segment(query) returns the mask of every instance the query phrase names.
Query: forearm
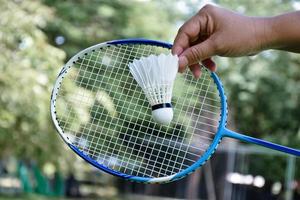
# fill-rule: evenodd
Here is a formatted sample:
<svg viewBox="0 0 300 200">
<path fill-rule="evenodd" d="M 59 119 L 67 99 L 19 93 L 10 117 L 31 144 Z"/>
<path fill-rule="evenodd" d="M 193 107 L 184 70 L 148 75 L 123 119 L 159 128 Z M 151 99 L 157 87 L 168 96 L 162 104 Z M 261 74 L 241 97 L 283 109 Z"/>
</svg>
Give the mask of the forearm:
<svg viewBox="0 0 300 200">
<path fill-rule="evenodd" d="M 296 11 L 296 12 L 287 13 L 282 15 L 277 16 L 268 18 L 265 18 L 264 23 L 265 42 L 266 41 L 265 47 L 267 48 L 274 49 L 283 50 L 300 53 L 300 11 Z"/>
<path fill-rule="evenodd" d="M 206 5 L 194 16 L 182 25 L 176 36 L 172 50 L 173 54 L 179 55 L 179 71 L 183 71 L 188 65 L 195 76 L 200 73 L 200 68 L 196 65 L 201 61 L 206 61 L 207 59 L 216 55 L 230 57 L 253 55 L 268 49 L 274 49 L 300 53 L 300 11 L 292 12 L 272 17 L 250 17 L 242 15 L 220 7 L 210 5 Z M 214 72 L 215 64 L 209 59 L 205 66 Z"/>
</svg>

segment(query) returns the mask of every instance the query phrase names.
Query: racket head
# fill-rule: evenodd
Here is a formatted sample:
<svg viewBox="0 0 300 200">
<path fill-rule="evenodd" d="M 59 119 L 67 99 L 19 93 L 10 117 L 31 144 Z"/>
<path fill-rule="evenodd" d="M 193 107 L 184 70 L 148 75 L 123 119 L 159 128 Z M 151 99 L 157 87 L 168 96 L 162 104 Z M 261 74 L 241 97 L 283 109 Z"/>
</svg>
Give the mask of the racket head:
<svg viewBox="0 0 300 200">
<path fill-rule="evenodd" d="M 167 146 L 167 153 L 163 154 L 164 158 L 170 156 L 170 160 L 166 161 L 163 160 L 164 163 L 159 163 L 155 166 L 150 166 L 151 158 L 161 161 L 160 155 L 155 155 L 155 152 L 161 154 L 166 148 L 163 144 L 157 146 L 160 151 L 156 151 L 156 144 L 152 147 L 148 144 L 144 150 L 146 153 L 142 156 L 144 160 L 148 155 L 150 150 L 150 156 L 146 166 L 151 168 L 149 173 L 147 168 L 142 172 L 135 172 L 135 169 L 122 169 L 122 167 L 111 167 L 106 159 L 108 157 L 103 156 L 102 160 L 94 156 L 95 152 L 90 153 L 90 149 L 85 149 L 81 143 L 85 143 L 80 140 L 84 137 L 75 131 L 72 133 L 72 128 L 67 129 L 68 123 L 63 117 L 68 111 L 64 111 L 64 114 L 58 114 L 62 112 L 57 106 L 58 102 L 68 101 L 65 100 L 68 96 L 62 88 L 66 85 L 66 79 L 70 79 L 72 81 L 76 81 L 77 87 L 83 87 L 77 79 L 81 71 L 81 67 L 88 64 L 92 61 L 84 60 L 86 57 L 91 56 L 96 53 L 98 53 L 97 59 L 100 51 L 105 51 L 110 48 L 118 49 L 115 53 L 124 53 L 126 57 L 126 50 L 118 51 L 119 48 L 127 47 L 144 46 L 155 49 L 158 48 L 164 52 L 170 52 L 172 45 L 164 42 L 141 39 L 129 39 L 125 40 L 117 40 L 99 44 L 96 45 L 83 50 L 71 58 L 61 70 L 58 76 L 53 89 L 51 97 L 51 105 L 50 107 L 52 120 L 59 134 L 65 142 L 72 150 L 86 161 L 96 167 L 110 174 L 132 181 L 147 183 L 164 183 L 180 179 L 191 173 L 204 164 L 209 159 L 216 149 L 222 138 L 222 132 L 226 124 L 227 112 L 227 108 L 226 97 L 221 82 L 215 73 L 209 72 L 206 69 L 202 68 L 202 79 L 195 80 L 190 72 L 188 71 L 183 75 L 177 75 L 183 77 L 182 80 L 189 82 L 189 87 L 194 84 L 201 87 L 199 94 L 196 94 L 195 97 L 200 94 L 207 80 L 212 81 L 212 87 L 218 96 L 216 101 L 218 105 L 218 111 L 214 114 L 219 115 L 216 124 L 214 124 L 215 134 L 211 137 L 208 145 L 198 157 L 193 158 L 192 161 L 184 161 L 187 157 L 182 157 L 175 154 L 175 158 L 172 154 L 179 147 L 175 146 L 171 147 Z M 181 144 L 182 142 L 176 135 L 168 141 L 165 136 L 159 141 L 167 141 L 170 146 L 171 140 L 172 139 L 176 140 L 175 145 L 179 144 L 186 152 L 185 155 L 193 154 L 190 152 L 190 148 L 195 148 L 190 144 L 192 139 L 194 140 L 195 133 L 191 133 L 192 136 L 189 136 L 189 144 Z M 148 127 L 147 131 L 154 131 L 154 129 L 158 129 L 166 136 L 168 128 L 172 129 L 176 129 L 177 125 L 181 125 L 182 121 L 178 117 L 172 125 L 166 129 L 157 125 L 151 122 L 151 126 L 155 126 L 155 128 L 151 127 Z M 183 114 L 188 115 L 193 113 L 195 109 L 191 106 L 182 112 L 183 108 L 179 109 L 179 105 L 183 107 L 184 105 L 180 103 L 180 97 L 177 97 L 177 102 L 174 107 L 175 113 L 176 116 L 176 110 L 180 110 L 180 113 L 177 113 L 178 115 Z M 102 61 L 101 65 L 107 65 L 108 68 L 110 62 L 113 62 L 113 55 L 109 55 L 111 59 L 101 56 Z M 193 120 L 189 126 L 188 124 L 186 129 L 195 130 L 199 126 L 198 122 Z M 130 61 L 126 61 L 126 64 L 117 67 L 113 66 L 119 73 L 123 74 L 126 72 L 119 68 L 121 67 L 127 67 L 126 71 L 130 71 L 127 66 Z M 145 52 L 140 55 L 137 54 L 132 56 L 131 60 L 145 56 L 154 52 L 151 51 Z M 178 166 L 177 160 L 183 160 L 180 166 L 186 165 L 174 170 L 174 166 Z M 71 72 L 73 69 L 77 69 L 77 76 L 74 78 L 69 78 L 73 76 Z M 136 151 L 128 142 L 126 150 Z M 159 172 L 164 171 L 169 171 L 161 174 L 155 171 L 160 166 L 161 168 L 166 167 L 168 169 L 159 169 Z M 99 82 L 99 87 L 97 86 L 96 90 L 101 90 L 101 84 L 106 81 Z M 141 92 L 142 96 L 142 90 L 136 87 L 135 91 Z M 140 138 L 136 137 L 142 139 L 142 143 L 146 141 L 145 136 Z M 139 133 L 143 133 L 143 128 L 139 127 Z M 128 162 L 132 161 L 137 162 L 133 159 L 126 162 L 128 167 Z M 137 124 L 139 121 L 133 121 L 132 124 Z M 155 142 L 158 143 L 158 135 L 155 139 Z M 119 100 L 117 100 L 111 97 L 114 102 Z M 201 104 L 201 109 L 197 111 L 201 113 L 202 105 Z M 119 137 L 122 131 L 118 131 Z M 85 68 L 82 73 L 86 74 Z M 105 138 L 109 137 L 106 132 Z M 90 142 L 87 138 L 89 135 L 84 139 Z M 202 85 L 198 82 L 202 80 Z M 122 128 L 126 128 L 126 123 Z M 94 131 L 89 128 L 89 132 Z M 135 138 L 135 143 L 139 142 Z M 106 149 L 114 151 L 116 149 Z M 89 110 L 91 116 L 91 107 Z M 125 59 L 123 55 L 121 59 Z M 95 74 L 90 74 L 88 75 L 92 76 Z M 207 77 L 203 80 L 203 76 Z M 203 101 L 205 104 L 205 96 Z M 66 108 L 66 104 L 62 103 Z M 147 108 L 147 104 L 143 106 Z M 143 150 L 141 146 L 139 150 Z M 175 159 L 174 163 L 171 159 Z M 185 162 L 189 162 L 188 166 Z M 116 57 L 119 60 L 118 54 Z M 148 110 L 151 114 L 151 109 Z M 101 136 L 102 133 L 97 133 Z M 123 138 L 122 145 L 125 139 Z M 123 157 L 127 156 L 124 153 Z M 118 79 L 116 77 L 113 81 Z M 200 121 L 198 116 L 197 120 Z M 127 138 L 128 135 L 124 134 Z M 134 80 L 130 80 L 134 83 Z M 185 99 L 188 96 L 184 96 Z M 92 138 L 93 141 L 96 138 Z M 153 173 L 156 174 L 154 177 Z M 80 63 L 78 67 L 78 62 Z M 139 97 L 145 99 L 144 97 Z M 79 134 L 79 136 L 75 135 Z M 119 149 L 118 153 L 120 153 Z M 169 153 L 169 151 L 173 152 Z"/>
</svg>

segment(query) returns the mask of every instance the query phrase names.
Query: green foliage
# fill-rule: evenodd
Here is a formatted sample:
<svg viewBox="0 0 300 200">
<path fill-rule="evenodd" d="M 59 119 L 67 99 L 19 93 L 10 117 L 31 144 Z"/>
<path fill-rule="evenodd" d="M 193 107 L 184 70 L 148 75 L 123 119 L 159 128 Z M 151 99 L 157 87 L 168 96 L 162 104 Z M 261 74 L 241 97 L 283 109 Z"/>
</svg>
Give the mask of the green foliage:
<svg viewBox="0 0 300 200">
<path fill-rule="evenodd" d="M 300 58 L 299 54 L 295 54 L 276 51 L 266 51 L 255 56 L 240 58 L 218 58 L 217 62 L 219 66 L 221 77 L 224 83 L 226 92 L 229 99 L 230 109 L 229 116 L 231 120 L 231 126 L 240 131 L 253 136 L 296 148 L 300 149 L 300 127 L 299 123 L 300 115 Z M 218 2 L 224 6 L 248 15 L 257 16 L 269 16 L 276 15 L 293 10 L 292 4 L 293 0 L 282 1 L 278 7 L 278 2 L 274 1 L 242 1 L 219 0 Z M 272 157 L 265 157 L 261 159 L 255 160 L 251 163 L 253 170 L 264 174 L 269 179 L 280 180 L 284 175 L 284 159 L 278 159 L 267 166 L 262 163 L 271 163 L 270 160 L 275 159 Z M 296 173 L 299 178 L 300 172 L 298 169 Z"/>
<path fill-rule="evenodd" d="M 48 161 L 65 165 L 69 155 L 61 151 L 65 151 L 51 123 L 49 115 L 49 99 L 52 86 L 59 69 L 63 64 L 65 60 L 84 48 L 97 43 L 113 39 L 136 37 L 171 41 L 174 37 L 175 27 L 180 20 L 184 21 L 198 10 L 201 1 L 190 0 L 185 2 L 189 12 L 185 13 L 183 7 L 177 8 L 175 3 L 171 1 L 112 1 L 106 0 L 78 1 L 42 0 L 44 1 L 28 0 L 24 1 L 1 1 L 0 10 L 0 93 L 0 156 L 14 155 L 22 159 L 30 158 L 38 161 L 42 164 Z M 230 59 L 224 58 L 217 58 L 218 69 L 225 86 L 226 92 L 229 97 L 230 117 L 237 130 L 289 146 L 300 147 L 300 129 L 299 125 L 300 107 L 300 68 L 299 55 L 269 51 L 252 57 Z M 272 1 L 216 0 L 220 5 L 249 15 L 262 16 L 273 15 L 292 10 L 292 0 Z M 95 102 L 104 107 L 103 112 L 107 112 L 112 117 L 122 114 L 120 107 L 116 107 L 103 90 L 102 96 L 108 97 Z M 283 173 L 282 164 L 274 162 L 266 167 L 261 164 L 254 164 L 258 173 L 268 170 L 273 171 L 281 178 Z M 58 36 L 62 36 L 65 41 L 61 45 L 54 43 Z M 128 101 L 130 94 L 124 93 L 124 100 Z M 86 93 L 95 95 L 91 87 Z M 174 93 L 180 96 L 180 91 L 175 88 Z M 87 108 L 73 108 L 75 113 L 82 109 Z M 80 128 L 75 119 L 72 125 Z M 95 109 L 94 101 L 88 109 Z M 137 103 L 128 104 L 128 110 Z M 197 89 L 191 87 L 189 93 Z M 196 99 L 190 99 L 192 103 L 196 103 Z M 115 95 L 121 92 L 117 89 Z M 71 99 L 66 100 L 72 104 Z M 75 87 L 71 84 L 67 87 Z M 298 178 L 300 173 L 298 169 Z"/>
<path fill-rule="evenodd" d="M 66 53 L 68 58 L 80 50 L 87 47 L 98 43 L 115 39 L 126 38 L 147 38 L 164 40 L 169 39 L 174 30 L 173 24 L 176 19 L 176 14 L 170 12 L 173 4 L 159 1 L 146 2 L 138 1 L 123 1 L 119 0 L 115 1 L 105 0 L 95 0 L 87 2 L 85 1 L 75 1 L 69 0 L 65 1 L 49 0 L 43 0 L 47 5 L 55 8 L 55 13 L 56 17 L 45 27 L 45 31 L 50 39 L 50 41 L 54 41 L 57 36 L 61 36 L 65 37 L 66 41 L 61 47 Z"/>
<path fill-rule="evenodd" d="M 229 109 L 229 126 L 243 133 L 253 136 L 296 148 L 300 149 L 300 127 L 299 123 L 300 115 L 300 58 L 299 54 L 295 54 L 275 51 L 267 51 L 255 56 L 239 58 L 223 58 L 219 57 L 215 58 L 218 68 L 218 74 L 221 78 L 224 84 L 225 92 L 228 97 Z M 213 1 L 223 7 L 246 15 L 255 16 L 271 16 L 278 15 L 282 13 L 295 10 L 293 6 L 294 0 L 266 1 L 256 0 L 252 1 L 244 0 L 215 0 Z M 267 175 L 265 177 L 275 180 L 281 180 L 284 176 L 284 164 L 285 160 L 283 158 L 266 166 L 273 158 L 268 156 L 260 159 L 254 160 L 249 164 L 255 173 Z M 198 5 L 203 5 L 201 0 L 196 1 L 188 0 L 184 2 L 192 13 L 195 13 L 200 9 Z M 300 177 L 300 169 L 295 173 Z M 187 13 L 186 20 L 191 13 Z"/>
<path fill-rule="evenodd" d="M 249 1 L 245 0 L 215 0 L 217 3 L 227 8 L 247 15 L 258 16 L 269 16 L 276 15 L 293 10 L 292 3 L 296 1 L 293 0 L 282 0 L 274 1 L 262 0 L 264 1 L 258 0 L 253 0 Z"/>
<path fill-rule="evenodd" d="M 137 1 L 133 4 L 126 1 L 92 1 L 88 3 L 84 1 L 60 1 L 50 0 L 38 1 L 33 0 L 29 1 L 6 1 L 1 3 L 0 8 L 1 25 L 0 30 L 1 53 L 0 62 L 0 88 L 1 92 L 0 105 L 0 136 L 1 156 L 13 155 L 21 159 L 29 159 L 36 160 L 41 164 L 52 162 L 64 167 L 70 155 L 62 152 L 65 150 L 55 131 L 50 119 L 49 108 L 50 93 L 56 76 L 65 59 L 76 53 L 81 49 L 100 42 L 115 39 L 133 37 L 141 37 L 164 40 L 170 37 L 170 33 L 175 29 L 172 23 L 175 19 L 176 14 L 167 12 L 171 10 L 171 4 L 165 4 L 158 1 L 149 3 Z M 117 114 L 117 109 L 108 98 L 98 100 L 96 104 L 101 104 L 112 117 Z M 57 36 L 64 36 L 65 42 L 59 49 L 55 47 L 55 40 Z M 69 103 L 76 114 L 87 108 L 72 107 L 72 97 L 67 97 L 65 101 Z M 82 127 L 77 122 L 78 117 L 72 122 L 72 126 Z M 66 87 L 74 88 L 71 82 Z M 92 105 L 88 109 L 93 109 Z M 92 95 L 92 92 L 86 91 Z M 81 119 L 85 118 L 81 115 Z"/>
<path fill-rule="evenodd" d="M 256 133 L 268 135 L 277 133 L 280 138 L 280 133 L 285 132 L 285 134 L 292 136 L 289 141 L 292 142 L 292 138 L 297 138 L 297 133 L 299 129 L 299 104 L 300 90 L 299 75 L 300 71 L 299 64 L 299 55 L 280 52 L 268 51 L 254 57 L 239 59 L 228 59 L 229 63 L 225 64 L 229 67 L 224 70 L 224 77 L 230 86 L 229 95 L 232 101 L 232 107 L 234 107 L 239 115 L 235 116 L 237 121 L 239 117 L 239 122 L 237 126 L 245 130 L 250 127 L 246 124 L 256 124 L 253 128 L 253 133 Z M 285 144 L 289 143 L 284 139 L 280 139 Z"/>
<path fill-rule="evenodd" d="M 41 31 L 39 27 L 45 27 L 48 19 L 52 17 L 52 10 L 35 1 L 3 1 L 0 6 L 0 16 L 1 20 L 0 33 L 0 47 L 1 51 L 0 64 L 0 89 L 1 93 L 0 104 L 0 145 L 1 147 L 0 156 L 5 157 L 9 155 L 14 155 L 20 158 L 24 158 L 38 160 L 42 163 L 46 161 L 53 161 L 57 160 L 57 155 L 60 155 L 61 147 L 57 137 L 50 122 L 49 111 L 49 99 L 51 88 L 59 66 L 61 66 L 65 56 L 64 52 L 48 44 L 46 35 Z"/>
<path fill-rule="evenodd" d="M 229 99 L 231 111 L 230 115 L 234 122 L 235 127 L 240 131 L 256 137 L 262 138 L 284 145 L 290 146 L 296 148 L 300 148 L 299 124 L 300 90 L 300 75 L 299 55 L 291 54 L 280 52 L 266 52 L 253 58 L 232 60 L 229 62 L 234 70 L 228 68 L 224 70 L 223 76 L 226 80 L 227 92 L 229 95 Z M 269 171 L 280 169 L 279 162 L 274 162 L 269 167 Z M 275 178 L 274 175 L 283 176 L 279 173 L 269 173 L 270 177 Z M 268 161 L 263 162 L 267 163 Z"/>
</svg>

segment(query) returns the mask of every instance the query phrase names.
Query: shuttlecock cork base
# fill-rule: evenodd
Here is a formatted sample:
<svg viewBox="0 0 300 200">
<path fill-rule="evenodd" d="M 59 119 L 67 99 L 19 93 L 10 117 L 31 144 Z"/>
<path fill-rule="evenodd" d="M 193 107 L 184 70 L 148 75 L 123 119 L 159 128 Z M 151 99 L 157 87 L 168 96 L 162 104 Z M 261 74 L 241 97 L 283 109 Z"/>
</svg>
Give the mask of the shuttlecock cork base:
<svg viewBox="0 0 300 200">
<path fill-rule="evenodd" d="M 173 111 L 172 104 L 170 103 L 165 103 L 163 104 L 159 104 L 152 106 L 152 116 L 155 121 L 161 124 L 167 125 L 168 124 L 172 121 L 173 117 Z"/>
<path fill-rule="evenodd" d="M 166 55 L 161 53 L 159 56 L 151 55 L 147 57 L 143 57 L 139 59 L 134 59 L 132 63 L 129 63 L 130 72 L 133 76 L 139 85 L 143 90 L 147 99 L 152 107 L 152 116 L 154 120 L 158 123 L 165 125 L 169 124 L 173 118 L 173 110 L 171 102 L 172 95 L 173 85 L 178 69 L 178 56 L 170 54 Z"/>
</svg>

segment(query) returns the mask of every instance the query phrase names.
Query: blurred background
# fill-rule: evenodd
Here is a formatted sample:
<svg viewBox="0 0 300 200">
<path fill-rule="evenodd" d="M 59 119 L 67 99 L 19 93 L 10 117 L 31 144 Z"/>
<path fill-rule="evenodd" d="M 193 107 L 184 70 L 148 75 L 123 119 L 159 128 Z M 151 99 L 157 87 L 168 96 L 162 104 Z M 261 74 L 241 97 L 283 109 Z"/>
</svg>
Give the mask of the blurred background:
<svg viewBox="0 0 300 200">
<path fill-rule="evenodd" d="M 145 185 L 127 182 L 106 174 L 90 166 L 68 149 L 56 132 L 51 120 L 49 111 L 51 89 L 58 71 L 70 57 L 86 47 L 109 40 L 136 37 L 172 42 L 179 27 L 206 3 L 214 3 L 247 15 L 258 16 L 269 16 L 300 9 L 300 0 L 217 0 L 213 1 L 189 0 L 170 1 L 166 0 L 114 0 L 64 0 L 0 0 L 0 181 L 0 199 L 34 199 L 106 199 L 110 200 L 129 199 L 166 199 L 251 200 L 255 199 L 270 200 L 277 199 L 300 200 L 300 160 L 292 156 L 226 139 L 211 160 L 203 167 L 183 180 L 162 185 Z M 255 56 L 239 58 L 215 58 L 218 67 L 218 73 L 224 83 L 229 100 L 230 113 L 229 127 L 256 137 L 300 149 L 300 55 L 277 51 L 266 51 Z"/>
</svg>

